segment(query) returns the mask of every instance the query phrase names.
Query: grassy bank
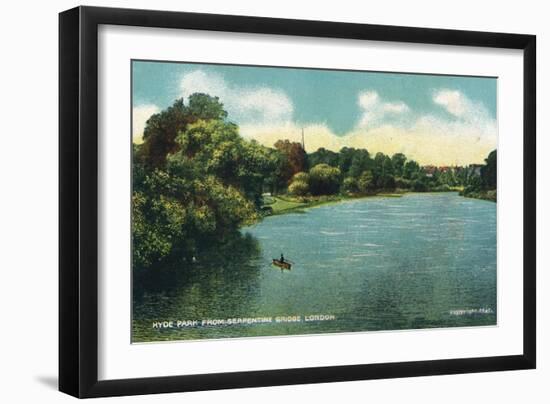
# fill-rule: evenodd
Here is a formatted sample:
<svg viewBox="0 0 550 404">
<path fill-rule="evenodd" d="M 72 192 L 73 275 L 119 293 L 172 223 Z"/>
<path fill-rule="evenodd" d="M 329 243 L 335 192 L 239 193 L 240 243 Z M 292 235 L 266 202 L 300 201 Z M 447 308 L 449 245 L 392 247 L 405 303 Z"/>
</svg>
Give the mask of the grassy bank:
<svg viewBox="0 0 550 404">
<path fill-rule="evenodd" d="M 494 202 L 497 202 L 497 191 L 495 190 L 481 190 L 481 191 L 462 193 L 459 195 L 469 198 L 479 199 L 486 200 Z"/>
<path fill-rule="evenodd" d="M 264 210 L 267 215 L 275 215 L 289 213 L 291 212 L 298 213 L 304 210 L 302 209 L 348 200 L 359 199 L 371 197 L 399 197 L 403 196 L 403 192 L 394 191 L 394 192 L 370 194 L 364 195 L 326 195 L 320 196 L 294 197 L 287 195 L 269 196 L 264 198 Z"/>
<path fill-rule="evenodd" d="M 263 209 L 266 216 L 290 213 L 301 213 L 307 208 L 349 200 L 377 197 L 401 197 L 405 194 L 412 191 L 407 190 L 397 189 L 368 194 L 342 195 L 328 195 L 314 196 L 298 197 L 287 195 L 265 196 Z M 496 190 L 464 194 L 463 187 L 451 187 L 444 190 L 430 190 L 426 192 L 458 192 L 462 196 L 471 198 L 487 200 L 496 202 Z"/>
</svg>

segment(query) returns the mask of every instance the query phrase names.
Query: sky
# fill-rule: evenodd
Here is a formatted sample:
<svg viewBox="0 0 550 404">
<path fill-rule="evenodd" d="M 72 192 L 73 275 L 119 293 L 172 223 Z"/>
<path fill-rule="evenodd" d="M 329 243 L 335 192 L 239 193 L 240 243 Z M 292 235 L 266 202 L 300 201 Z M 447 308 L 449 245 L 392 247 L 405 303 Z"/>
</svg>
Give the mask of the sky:
<svg viewBox="0 0 550 404">
<path fill-rule="evenodd" d="M 474 77 L 291 68 L 139 61 L 132 61 L 133 140 L 140 143 L 146 120 L 153 114 L 169 106 L 177 99 L 183 97 L 185 102 L 190 94 L 202 92 L 219 97 L 228 113 L 228 119 L 238 124 L 241 135 L 271 147 L 279 138 L 300 141 L 302 128 L 305 134 L 306 152 L 312 152 L 321 147 L 337 151 L 344 146 L 366 148 L 373 154 L 383 152 L 390 155 L 400 152 L 424 165 L 464 165 L 483 162 L 485 158 L 497 145 L 497 79 Z"/>
</svg>

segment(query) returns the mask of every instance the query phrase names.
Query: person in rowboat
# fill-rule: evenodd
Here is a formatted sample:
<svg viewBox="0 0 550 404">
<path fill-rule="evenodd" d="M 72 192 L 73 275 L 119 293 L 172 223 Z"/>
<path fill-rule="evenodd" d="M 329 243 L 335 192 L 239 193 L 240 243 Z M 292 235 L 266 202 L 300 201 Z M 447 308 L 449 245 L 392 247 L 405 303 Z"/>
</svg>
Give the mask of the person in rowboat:
<svg viewBox="0 0 550 404">
<path fill-rule="evenodd" d="M 281 253 L 280 258 L 280 262 L 283 263 L 285 262 L 284 259 L 283 253 Z"/>
</svg>

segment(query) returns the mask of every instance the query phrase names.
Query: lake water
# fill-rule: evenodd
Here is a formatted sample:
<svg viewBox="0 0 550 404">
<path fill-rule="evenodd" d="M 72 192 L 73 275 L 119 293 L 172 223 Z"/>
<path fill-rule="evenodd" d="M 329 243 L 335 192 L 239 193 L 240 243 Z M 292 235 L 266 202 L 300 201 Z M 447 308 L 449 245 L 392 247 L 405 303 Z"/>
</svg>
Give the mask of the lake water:
<svg viewBox="0 0 550 404">
<path fill-rule="evenodd" d="M 423 194 L 407 194 L 400 198 L 378 197 L 351 200 L 308 209 L 304 212 L 268 217 L 258 224 L 241 230 L 241 235 L 192 265 L 182 266 L 134 285 L 133 342 L 147 341 L 301 334 L 490 325 L 496 324 L 496 203 L 464 198 L 454 193 L 427 193 Z M 270 318 L 269 323 L 205 325 L 202 320 L 247 319 L 248 318 Z M 272 258 L 278 257 L 282 251 L 294 263 L 290 271 L 283 271 L 271 265 Z M 156 321 L 173 321 L 172 327 L 154 326 Z M 276 322 L 277 317 L 300 322 Z"/>
</svg>

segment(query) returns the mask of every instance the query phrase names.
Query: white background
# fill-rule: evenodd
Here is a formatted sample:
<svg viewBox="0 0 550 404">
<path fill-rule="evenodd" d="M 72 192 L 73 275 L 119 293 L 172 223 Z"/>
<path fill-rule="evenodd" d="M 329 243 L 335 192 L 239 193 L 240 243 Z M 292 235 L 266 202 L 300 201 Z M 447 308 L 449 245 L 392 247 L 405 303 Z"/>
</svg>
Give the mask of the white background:
<svg viewBox="0 0 550 404">
<path fill-rule="evenodd" d="M 0 351 L 1 393 L 5 402 L 67 402 L 71 398 L 56 392 L 57 356 L 57 12 L 78 4 L 70 1 L 58 1 L 56 5 L 29 1 L 3 8 L 3 22 L 0 26 L 2 42 L 1 86 L 2 124 L 0 150 L 0 179 L 2 183 L 2 197 L 0 201 L 0 306 L 2 310 Z M 88 3 L 95 5 L 165 9 L 386 24 L 534 33 L 538 35 L 538 156 L 538 221 L 539 365 L 536 371 L 511 372 L 283 387 L 165 395 L 114 399 L 109 401 L 144 402 L 228 402 L 295 402 L 302 400 L 331 403 L 336 401 L 357 402 L 420 402 L 424 403 L 505 402 L 547 402 L 550 396 L 548 381 L 550 377 L 550 328 L 545 311 L 550 307 L 549 275 L 543 271 L 550 262 L 548 224 L 548 214 L 540 208 L 550 203 L 549 191 L 542 186 L 549 171 L 542 152 L 550 147 L 550 142 L 544 134 L 550 132 L 549 121 L 542 113 L 550 108 L 549 77 L 543 73 L 550 71 L 550 34 L 543 2 L 525 1 L 508 4 L 497 2 L 388 1 L 372 3 L 342 0 L 328 4 L 288 1 L 266 2 L 233 0 L 229 2 L 203 0 L 197 4 L 165 1 L 148 2 L 99 1 Z"/>
</svg>

